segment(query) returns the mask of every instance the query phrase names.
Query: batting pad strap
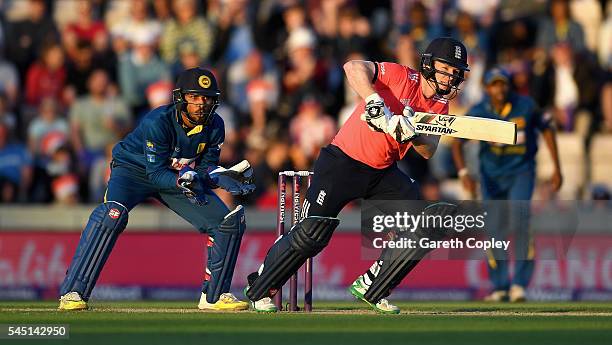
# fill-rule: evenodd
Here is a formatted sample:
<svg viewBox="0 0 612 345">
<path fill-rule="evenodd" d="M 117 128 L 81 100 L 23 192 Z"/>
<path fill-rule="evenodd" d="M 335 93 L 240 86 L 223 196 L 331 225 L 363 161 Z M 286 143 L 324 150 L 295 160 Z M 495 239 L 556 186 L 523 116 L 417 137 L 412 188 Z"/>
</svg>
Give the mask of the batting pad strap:
<svg viewBox="0 0 612 345">
<path fill-rule="evenodd" d="M 210 277 L 205 292 L 208 303 L 216 303 L 222 293 L 229 292 L 242 238 L 246 227 L 244 209 L 240 204 L 237 208 L 225 216 L 217 231 L 209 235 L 212 237 L 212 245 L 208 247 L 208 260 L 207 269 Z"/>
<path fill-rule="evenodd" d="M 269 250 L 264 261 L 263 269 L 258 277 L 250 285 L 246 295 L 250 300 L 255 301 L 259 300 L 265 297 L 270 297 L 278 291 L 287 281 L 304 263 L 307 259 L 316 255 L 326 247 L 335 229 L 339 223 L 338 218 L 329 217 L 309 216 L 294 225 L 290 232 L 279 239 Z"/>
<path fill-rule="evenodd" d="M 63 294 L 74 291 L 79 293 L 84 300 L 88 300 L 105 263 L 113 248 L 117 239 L 126 227 L 128 220 L 128 210 L 122 204 L 112 201 L 97 206 L 93 211 L 86 226 L 83 231 L 76 251 L 59 292 Z"/>
</svg>

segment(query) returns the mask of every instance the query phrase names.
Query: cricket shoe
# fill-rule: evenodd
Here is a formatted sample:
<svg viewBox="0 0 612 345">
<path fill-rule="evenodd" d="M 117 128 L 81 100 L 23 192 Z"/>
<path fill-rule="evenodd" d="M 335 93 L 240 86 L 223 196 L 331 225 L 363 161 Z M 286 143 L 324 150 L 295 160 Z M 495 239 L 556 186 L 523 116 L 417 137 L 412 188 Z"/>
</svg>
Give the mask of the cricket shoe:
<svg viewBox="0 0 612 345">
<path fill-rule="evenodd" d="M 60 297 L 60 303 L 58 309 L 61 310 L 84 310 L 88 309 L 87 302 L 82 299 L 78 292 L 69 292 Z"/>
<path fill-rule="evenodd" d="M 508 295 L 507 291 L 501 290 L 495 290 L 497 291 L 493 291 L 490 295 L 485 296 L 484 301 L 489 302 L 507 302 L 508 300 Z"/>
<path fill-rule="evenodd" d="M 248 303 L 240 300 L 230 293 L 224 293 L 220 295 L 219 300 L 215 303 L 211 303 L 207 302 L 205 293 L 202 293 L 198 306 L 200 310 L 230 311 L 239 311 L 248 309 Z"/>
<path fill-rule="evenodd" d="M 353 283 L 349 288 L 349 292 L 356 298 L 365 302 L 377 312 L 383 314 L 399 314 L 401 310 L 397 306 L 390 304 L 389 301 L 383 298 L 376 303 L 375 304 L 366 300 L 364 296 L 367 291 L 368 287 L 363 280 L 363 276 L 360 275 Z"/>
<path fill-rule="evenodd" d="M 521 302 L 525 302 L 526 300 L 526 295 L 525 290 L 522 286 L 518 285 L 512 285 L 509 292 L 509 298 L 510 302 L 516 303 Z"/>
<path fill-rule="evenodd" d="M 257 301 L 250 301 L 250 302 L 252 309 L 258 312 L 269 313 L 274 313 L 278 311 L 277 307 L 276 306 L 272 301 L 273 300 L 269 297 L 265 297 Z M 245 297 L 249 287 L 248 285 L 247 287 L 245 287 L 244 291 Z"/>
</svg>

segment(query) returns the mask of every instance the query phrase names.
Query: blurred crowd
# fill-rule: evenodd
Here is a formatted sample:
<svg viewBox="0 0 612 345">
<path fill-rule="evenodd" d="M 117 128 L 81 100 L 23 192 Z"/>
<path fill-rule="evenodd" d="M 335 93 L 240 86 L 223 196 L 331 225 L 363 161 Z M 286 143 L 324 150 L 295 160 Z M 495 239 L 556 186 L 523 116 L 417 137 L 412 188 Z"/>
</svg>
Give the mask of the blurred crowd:
<svg viewBox="0 0 612 345">
<path fill-rule="evenodd" d="M 328 143 L 359 100 L 348 86 L 341 67 L 350 59 L 393 61 L 418 69 L 420 55 L 431 39 L 444 34 L 462 40 L 468 48 L 470 71 L 458 97 L 451 102 L 451 113 L 461 114 L 483 97 L 482 79 L 485 69 L 498 64 L 510 70 L 516 92 L 533 96 L 543 110 L 553 116 L 560 131 L 578 133 L 587 142 L 594 133 L 612 131 L 612 1 L 582 0 L 523 1 L 519 0 L 384 0 L 380 1 L 350 0 L 211 0 L 207 1 L 185 0 L 0 0 L 0 201 L 7 202 L 70 204 L 101 201 L 109 174 L 110 148 L 136 125 L 149 110 L 170 102 L 175 75 L 185 68 L 200 66 L 212 69 L 220 82 L 223 102 L 217 113 L 225 119 L 226 138 L 221 157 L 223 166 L 247 158 L 255 168 L 258 190 L 243 203 L 264 208 L 275 207 L 277 171 L 310 169 L 320 147 Z M 408 155 L 402 165 L 422 184 L 426 197 L 439 198 L 438 180 L 455 176 L 454 167 Z"/>
</svg>

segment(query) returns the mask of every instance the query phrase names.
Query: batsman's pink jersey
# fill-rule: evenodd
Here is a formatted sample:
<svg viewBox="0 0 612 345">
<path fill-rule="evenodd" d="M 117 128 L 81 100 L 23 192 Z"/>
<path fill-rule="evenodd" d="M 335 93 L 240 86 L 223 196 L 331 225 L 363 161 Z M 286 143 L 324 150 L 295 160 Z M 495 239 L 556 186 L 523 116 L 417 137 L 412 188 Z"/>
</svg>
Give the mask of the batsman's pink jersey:
<svg viewBox="0 0 612 345">
<path fill-rule="evenodd" d="M 365 103 L 363 99 L 356 107 L 349 118 L 336 135 L 332 142 L 348 155 L 354 159 L 377 169 L 383 169 L 403 158 L 413 144 L 409 143 L 399 144 L 394 138 L 387 134 L 371 130 L 365 121 L 360 118 L 364 111 Z M 421 89 L 421 78 L 418 72 L 408 67 L 394 63 L 384 62 L 378 64 L 378 75 L 373 88 L 383 99 L 393 114 L 401 114 L 405 105 L 409 105 L 416 111 L 443 114 L 448 114 L 448 101 L 436 95 L 429 99 L 425 98 Z"/>
</svg>

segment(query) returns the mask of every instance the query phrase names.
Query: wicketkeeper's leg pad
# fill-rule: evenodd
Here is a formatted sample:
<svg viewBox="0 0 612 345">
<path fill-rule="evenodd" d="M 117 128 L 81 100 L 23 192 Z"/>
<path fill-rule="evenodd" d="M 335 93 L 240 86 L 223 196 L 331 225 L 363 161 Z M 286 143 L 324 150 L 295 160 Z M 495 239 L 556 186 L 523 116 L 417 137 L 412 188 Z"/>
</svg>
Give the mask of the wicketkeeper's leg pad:
<svg viewBox="0 0 612 345">
<path fill-rule="evenodd" d="M 92 291 L 106 261 L 112 250 L 117 239 L 126 227 L 128 220 L 128 209 L 123 205 L 113 201 L 108 201 L 96 207 L 90 216 L 89 220 L 82 234 L 76 251 L 60 289 L 60 294 L 63 295 L 69 292 L 78 292 L 83 300 L 88 301 Z"/>
<path fill-rule="evenodd" d="M 428 254 L 432 249 L 426 248 L 421 248 L 417 246 L 417 248 L 405 249 L 394 248 L 390 249 L 388 248 L 384 249 L 379 260 L 368 270 L 364 276 L 366 283 L 370 285 L 368 289 L 364 295 L 365 299 L 372 303 L 377 303 L 381 299 L 387 297 L 391 292 L 416 266 L 424 256 Z M 416 244 L 422 237 L 428 237 L 432 240 L 439 240 L 445 238 L 450 231 L 447 229 L 419 229 L 413 232 L 407 231 L 398 233 L 398 236 L 416 241 Z M 457 205 L 444 202 L 439 202 L 428 206 L 422 211 L 426 215 L 438 215 L 443 217 L 447 215 L 454 215 L 457 211 Z"/>
<path fill-rule="evenodd" d="M 206 294 L 207 303 L 216 303 L 222 293 L 229 292 L 242 238 L 246 227 L 244 209 L 240 204 L 238 207 L 225 216 L 217 231 L 209 234 L 207 273 L 209 280 L 205 282 L 203 292 L 207 293 Z"/>
<path fill-rule="evenodd" d="M 250 275 L 249 288 L 246 295 L 250 300 L 255 301 L 274 295 L 303 264 L 309 258 L 315 256 L 327 246 L 335 229 L 339 223 L 339 219 L 331 217 L 309 216 L 293 226 L 289 233 L 279 238 L 269 250 L 258 275 Z"/>
</svg>

